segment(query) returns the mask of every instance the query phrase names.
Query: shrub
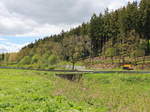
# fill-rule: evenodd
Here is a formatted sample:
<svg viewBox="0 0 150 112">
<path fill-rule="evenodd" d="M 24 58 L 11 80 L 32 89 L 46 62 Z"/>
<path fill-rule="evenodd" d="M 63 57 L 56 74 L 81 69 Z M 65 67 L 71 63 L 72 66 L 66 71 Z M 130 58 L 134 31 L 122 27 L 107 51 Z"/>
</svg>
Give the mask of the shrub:
<svg viewBox="0 0 150 112">
<path fill-rule="evenodd" d="M 112 57 L 117 55 L 117 49 L 115 48 L 109 48 L 106 50 L 106 54 L 105 55 L 109 57 Z"/>
<path fill-rule="evenodd" d="M 48 59 L 48 64 L 52 65 L 57 64 L 59 59 L 58 58 L 57 56 L 53 55 L 51 55 Z"/>
<path fill-rule="evenodd" d="M 37 63 L 39 59 L 39 56 L 38 55 L 34 55 L 32 58 L 32 59 L 31 63 L 34 64 L 32 63 Z"/>
<path fill-rule="evenodd" d="M 31 62 L 31 57 L 27 56 L 26 56 L 18 63 L 20 64 L 24 64 L 22 65 L 26 64 L 30 64 Z"/>
</svg>

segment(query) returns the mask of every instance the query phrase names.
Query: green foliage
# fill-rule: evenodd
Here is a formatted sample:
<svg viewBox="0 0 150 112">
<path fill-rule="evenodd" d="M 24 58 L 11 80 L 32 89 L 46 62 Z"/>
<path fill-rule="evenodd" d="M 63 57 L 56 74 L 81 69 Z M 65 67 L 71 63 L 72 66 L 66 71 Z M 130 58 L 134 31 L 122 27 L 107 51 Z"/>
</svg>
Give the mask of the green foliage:
<svg viewBox="0 0 150 112">
<path fill-rule="evenodd" d="M 72 61 L 73 67 L 74 70 L 74 65 L 78 60 L 84 56 L 85 52 L 88 52 L 89 54 L 90 50 L 89 48 L 90 46 L 89 42 L 90 40 L 88 36 L 82 36 L 84 37 L 78 36 L 72 36 L 64 38 L 63 43 L 63 47 L 62 45 L 63 49 L 63 52 L 64 56 L 68 57 L 68 59 L 71 63 Z"/>
<path fill-rule="evenodd" d="M 114 63 L 113 58 L 115 56 L 117 56 L 117 49 L 115 48 L 108 48 L 105 53 L 105 54 L 107 57 L 111 57 L 112 63 L 113 64 Z"/>
<path fill-rule="evenodd" d="M 145 50 L 141 49 L 137 49 L 134 53 L 134 57 L 140 57 L 145 56 Z"/>
<path fill-rule="evenodd" d="M 109 57 L 117 56 L 117 49 L 115 48 L 109 48 L 106 50 L 106 54 L 105 55 Z"/>
<path fill-rule="evenodd" d="M 54 65 L 58 63 L 59 61 L 58 57 L 54 55 L 51 55 L 50 58 L 49 56 L 47 61 L 49 65 Z"/>
<path fill-rule="evenodd" d="M 31 57 L 27 56 L 26 56 L 18 63 L 20 64 L 27 65 L 25 64 L 30 64 L 31 62 Z"/>
<path fill-rule="evenodd" d="M 38 55 L 34 55 L 32 58 L 31 64 L 32 62 L 32 64 L 37 63 L 40 58 Z"/>
<path fill-rule="evenodd" d="M 104 24 L 103 19 L 103 17 L 101 13 L 99 17 L 95 14 L 91 17 L 90 24 L 90 29 L 89 33 L 90 33 L 91 42 L 92 46 L 91 47 L 92 51 L 92 55 L 97 55 L 98 52 L 102 49 L 102 45 L 99 44 L 102 44 L 103 32 L 104 28 L 102 27 L 104 27 L 103 22 Z"/>
<path fill-rule="evenodd" d="M 6 54 L 0 54 L 0 61 L 4 61 L 5 55 Z"/>
</svg>

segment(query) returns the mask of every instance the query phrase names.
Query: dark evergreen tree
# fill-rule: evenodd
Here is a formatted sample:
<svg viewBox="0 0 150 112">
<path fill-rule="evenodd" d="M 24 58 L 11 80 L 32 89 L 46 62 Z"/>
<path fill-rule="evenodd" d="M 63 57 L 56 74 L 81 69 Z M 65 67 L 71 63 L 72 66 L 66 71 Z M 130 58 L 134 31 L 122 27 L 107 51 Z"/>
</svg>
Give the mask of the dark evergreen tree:
<svg viewBox="0 0 150 112">
<path fill-rule="evenodd" d="M 150 41 L 149 43 L 150 37 L 150 1 L 148 0 L 142 0 L 140 4 L 140 22 L 141 22 L 140 26 L 141 26 L 140 30 L 143 37 L 144 38 L 147 40 L 147 49 L 146 53 L 147 55 L 150 54 Z"/>
</svg>

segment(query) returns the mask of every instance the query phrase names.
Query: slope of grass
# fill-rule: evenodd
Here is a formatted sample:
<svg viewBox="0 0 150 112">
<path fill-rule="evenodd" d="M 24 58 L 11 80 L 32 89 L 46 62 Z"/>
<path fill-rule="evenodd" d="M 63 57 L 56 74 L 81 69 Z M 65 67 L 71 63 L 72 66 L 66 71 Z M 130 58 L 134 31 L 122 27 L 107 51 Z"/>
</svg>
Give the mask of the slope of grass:
<svg viewBox="0 0 150 112">
<path fill-rule="evenodd" d="M 9 70 L 1 69 L 0 72 L 0 112 L 149 112 L 150 108 L 150 74 L 85 74 L 82 79 L 78 82 L 73 82 L 54 76 L 55 73 L 47 72 L 41 72 L 21 70 Z"/>
<path fill-rule="evenodd" d="M 52 95 L 53 86 L 53 82 L 55 79 L 55 78 L 52 73 L 42 72 L 27 71 L 19 70 L 0 70 L 0 112 L 70 112 L 87 111 L 89 110 L 90 112 L 90 108 L 85 107 L 75 103 L 70 100 L 66 99 L 64 96 L 60 95 Z"/>
<path fill-rule="evenodd" d="M 55 87 L 55 94 L 62 94 L 68 98 L 68 99 L 72 99 L 75 102 L 83 102 L 96 109 L 99 108 L 103 108 L 104 112 L 149 112 L 150 108 L 150 74 L 88 74 L 84 76 L 83 80 L 78 83 L 73 83 L 68 81 L 56 80 Z M 59 85 L 56 84 L 59 83 Z"/>
</svg>

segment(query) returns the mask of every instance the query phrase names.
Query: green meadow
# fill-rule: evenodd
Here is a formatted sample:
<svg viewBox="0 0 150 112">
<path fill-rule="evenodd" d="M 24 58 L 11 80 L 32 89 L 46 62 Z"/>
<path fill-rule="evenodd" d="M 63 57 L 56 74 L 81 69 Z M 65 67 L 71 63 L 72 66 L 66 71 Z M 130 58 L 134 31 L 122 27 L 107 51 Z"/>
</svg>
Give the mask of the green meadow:
<svg viewBox="0 0 150 112">
<path fill-rule="evenodd" d="M 47 72 L 20 70 L 16 70 L 0 69 L 0 112 L 149 112 L 150 108 L 150 74 L 85 74 L 80 81 L 71 81 L 57 77 L 54 72 Z"/>
</svg>

